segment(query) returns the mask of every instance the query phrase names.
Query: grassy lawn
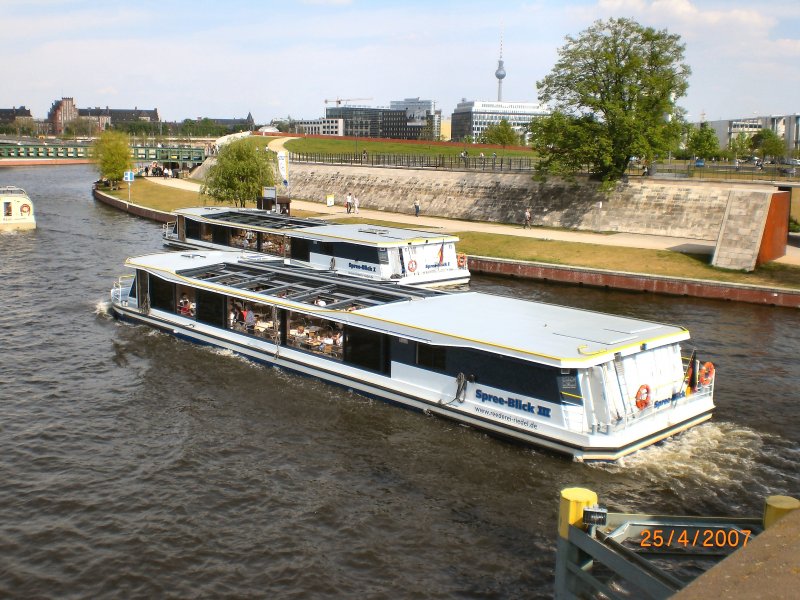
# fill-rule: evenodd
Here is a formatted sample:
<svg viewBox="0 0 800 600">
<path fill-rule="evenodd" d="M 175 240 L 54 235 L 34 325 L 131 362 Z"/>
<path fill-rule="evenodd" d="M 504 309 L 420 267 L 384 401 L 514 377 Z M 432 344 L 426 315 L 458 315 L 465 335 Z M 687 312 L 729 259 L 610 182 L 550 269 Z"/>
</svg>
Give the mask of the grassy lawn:
<svg viewBox="0 0 800 600">
<path fill-rule="evenodd" d="M 432 226 L 416 225 L 413 227 L 408 224 L 395 222 L 396 221 L 359 218 L 341 217 L 343 218 L 328 219 L 331 223 L 344 224 L 364 224 L 373 225 L 379 227 L 398 227 L 406 229 L 414 229 L 418 230 L 431 229 L 438 229 L 438 227 Z"/>
<path fill-rule="evenodd" d="M 545 240 L 466 231 L 454 233 L 462 240 L 458 243 L 458 251 L 473 255 L 594 268 L 693 279 L 705 279 L 733 283 L 800 289 L 800 267 L 772 263 L 764 265 L 750 273 L 714 268 L 709 263 L 710 257 L 706 255 L 693 255 L 661 250 L 642 249 L 550 240 Z"/>
<path fill-rule="evenodd" d="M 356 140 L 302 138 L 298 138 L 285 143 L 284 147 L 291 152 L 326 153 L 337 154 L 360 153 L 365 149 L 371 154 L 423 155 L 428 156 L 458 156 L 466 147 L 470 156 L 477 157 L 481 151 L 488 157 L 495 151 L 499 157 L 504 156 L 533 158 L 534 154 L 529 150 L 510 149 L 505 151 L 502 147 L 486 148 L 474 148 L 470 145 L 450 146 L 420 143 L 386 142 L 367 139 L 358 139 L 356 151 Z"/>
<path fill-rule="evenodd" d="M 193 192 L 157 184 L 144 178 L 136 178 L 131 187 L 130 201 L 159 211 L 170 212 L 176 209 L 199 206 L 218 206 L 222 207 L 227 205 L 214 203 L 210 197 Z M 105 187 L 100 190 L 122 200 L 128 201 L 128 192 L 127 185 L 121 184 L 119 190 L 111 191 Z M 321 213 L 298 210 L 292 210 L 292 216 L 305 217 L 317 216 Z M 255 202 L 248 204 L 248 207 L 255 208 Z"/>
</svg>

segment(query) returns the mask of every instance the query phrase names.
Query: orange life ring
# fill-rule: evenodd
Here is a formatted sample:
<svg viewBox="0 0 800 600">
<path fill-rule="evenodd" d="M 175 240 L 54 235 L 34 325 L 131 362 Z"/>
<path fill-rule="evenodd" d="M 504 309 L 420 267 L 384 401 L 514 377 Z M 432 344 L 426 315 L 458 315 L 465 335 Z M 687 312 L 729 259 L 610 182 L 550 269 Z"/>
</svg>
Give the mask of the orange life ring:
<svg viewBox="0 0 800 600">
<path fill-rule="evenodd" d="M 707 362 L 703 364 L 698 373 L 698 381 L 701 385 L 706 386 L 713 382 L 715 374 L 715 368 L 712 362 Z"/>
<path fill-rule="evenodd" d="M 417 268 L 417 264 L 416 261 L 412 260 L 408 262 L 408 268 L 409 272 L 415 272 Z"/>
<path fill-rule="evenodd" d="M 467 263 L 467 258 L 466 254 L 460 253 L 457 256 L 457 263 L 459 268 L 465 268 Z"/>
<path fill-rule="evenodd" d="M 642 410 L 648 406 L 650 402 L 651 389 L 649 385 L 643 383 L 638 390 L 635 397 L 635 401 L 636 407 L 640 410 Z"/>
<path fill-rule="evenodd" d="M 26 216 L 30 214 L 31 209 L 29 204 L 25 203 L 20 206 L 20 211 L 21 215 Z"/>
</svg>

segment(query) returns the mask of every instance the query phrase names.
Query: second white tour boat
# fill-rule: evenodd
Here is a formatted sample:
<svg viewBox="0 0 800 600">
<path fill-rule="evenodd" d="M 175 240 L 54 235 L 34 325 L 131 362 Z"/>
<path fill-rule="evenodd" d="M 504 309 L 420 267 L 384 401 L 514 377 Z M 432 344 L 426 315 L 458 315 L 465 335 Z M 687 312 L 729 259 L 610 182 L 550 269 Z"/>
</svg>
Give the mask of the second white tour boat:
<svg viewBox="0 0 800 600">
<path fill-rule="evenodd" d="M 166 245 L 182 249 L 232 249 L 247 250 L 280 257 L 291 263 L 372 280 L 386 280 L 401 284 L 425 287 L 467 285 L 470 277 L 466 255 L 457 253 L 455 247 L 458 237 L 433 231 L 359 224 L 338 224 L 316 219 L 292 217 L 256 209 L 209 207 L 193 207 L 173 211 L 177 219 L 164 225 L 163 239 Z"/>
</svg>

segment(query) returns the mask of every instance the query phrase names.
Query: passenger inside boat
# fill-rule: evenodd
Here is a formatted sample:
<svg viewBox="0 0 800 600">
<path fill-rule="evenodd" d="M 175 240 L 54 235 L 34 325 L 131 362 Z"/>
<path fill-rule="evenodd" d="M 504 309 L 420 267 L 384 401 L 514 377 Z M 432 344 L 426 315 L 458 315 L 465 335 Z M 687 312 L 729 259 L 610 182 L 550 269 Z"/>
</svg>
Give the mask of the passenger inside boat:
<svg viewBox="0 0 800 600">
<path fill-rule="evenodd" d="M 286 341 L 288 345 L 298 349 L 324 355 L 342 361 L 343 338 L 339 324 L 323 319 L 297 313 L 289 313 L 289 334 Z"/>
<path fill-rule="evenodd" d="M 194 302 L 189 298 L 188 294 L 185 292 L 181 294 L 180 299 L 178 303 L 178 313 L 186 317 L 195 317 L 195 312 L 196 306 Z"/>
</svg>

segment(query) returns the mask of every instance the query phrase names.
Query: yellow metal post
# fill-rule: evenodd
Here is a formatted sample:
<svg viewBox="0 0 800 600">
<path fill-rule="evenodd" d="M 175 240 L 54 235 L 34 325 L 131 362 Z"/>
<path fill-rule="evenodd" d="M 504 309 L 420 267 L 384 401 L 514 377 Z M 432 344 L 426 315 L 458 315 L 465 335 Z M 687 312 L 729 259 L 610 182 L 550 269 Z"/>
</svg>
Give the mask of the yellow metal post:
<svg viewBox="0 0 800 600">
<path fill-rule="evenodd" d="M 569 525 L 582 526 L 582 521 L 584 509 L 597 504 L 598 500 L 597 494 L 589 489 L 581 488 L 566 488 L 561 491 L 561 497 L 559 511 L 559 536 L 568 540 Z"/>
<path fill-rule="evenodd" d="M 763 520 L 764 529 L 767 529 L 785 515 L 794 510 L 800 509 L 800 500 L 794 498 L 789 496 L 775 495 L 766 498 Z"/>
</svg>

